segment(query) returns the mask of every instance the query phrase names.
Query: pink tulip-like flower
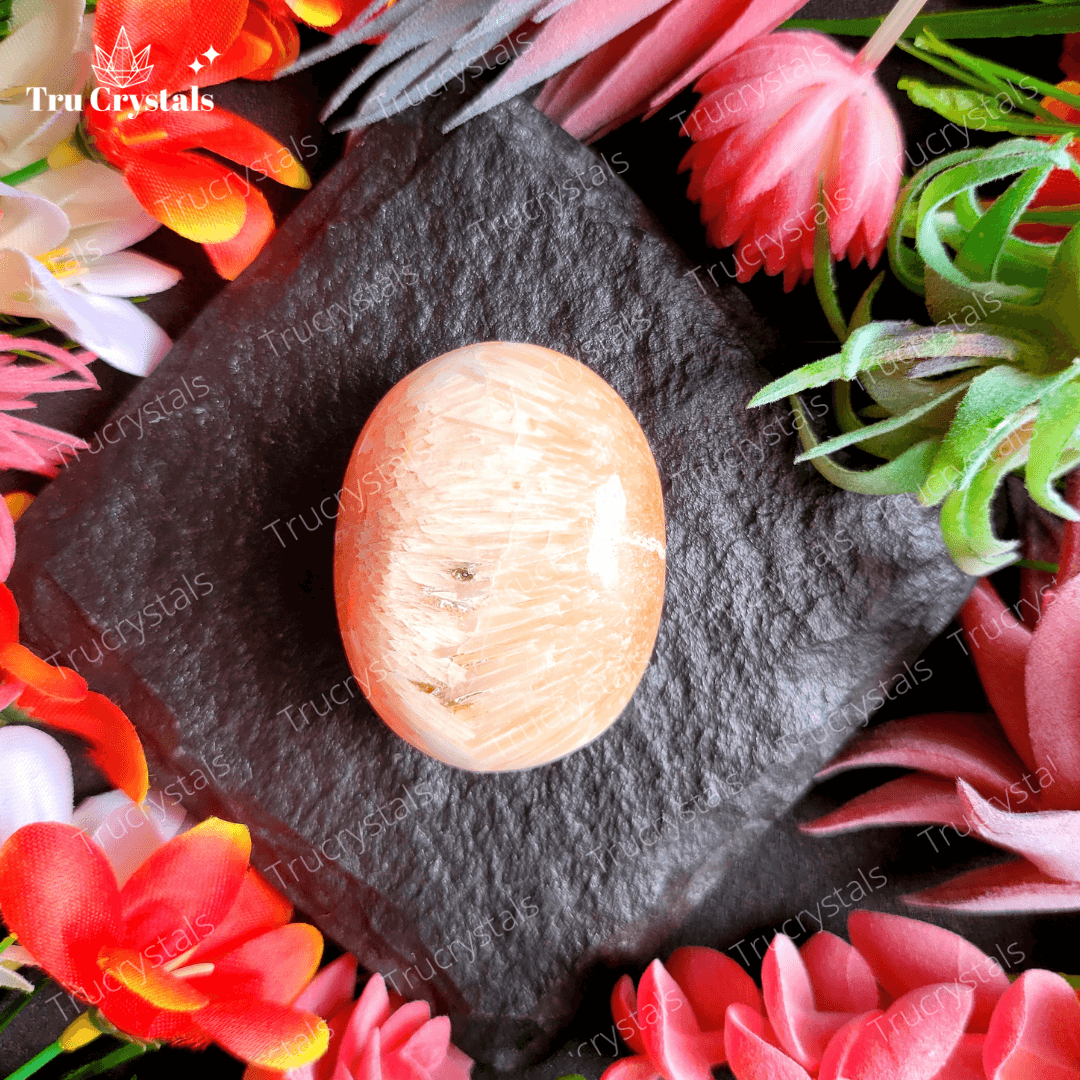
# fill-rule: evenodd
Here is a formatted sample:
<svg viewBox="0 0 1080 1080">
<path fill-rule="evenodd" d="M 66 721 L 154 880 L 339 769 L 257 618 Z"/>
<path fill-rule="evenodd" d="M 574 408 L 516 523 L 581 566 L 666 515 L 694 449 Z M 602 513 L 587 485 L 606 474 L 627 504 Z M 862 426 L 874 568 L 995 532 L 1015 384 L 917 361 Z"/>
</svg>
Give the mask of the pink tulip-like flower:
<svg viewBox="0 0 1080 1080">
<path fill-rule="evenodd" d="M 347 953 L 323 968 L 296 1000 L 294 1005 L 325 1018 L 331 1032 L 327 1053 L 312 1063 L 280 1072 L 249 1065 L 243 1080 L 469 1080 L 473 1061 L 450 1042 L 450 1020 L 444 1016 L 432 1017 L 428 1004 L 421 1001 L 406 1002 L 400 995 L 388 992 L 381 974 L 372 974 L 358 1000 L 353 1000 L 358 960 Z"/>
<path fill-rule="evenodd" d="M 825 36 L 808 30 L 761 35 L 707 73 L 694 88 L 704 96 L 683 124 L 694 142 L 679 168 L 691 170 L 688 196 L 699 203 L 709 242 L 722 248 L 736 243 L 734 277 L 745 283 L 762 265 L 770 276 L 783 272 L 786 291 L 812 274 L 815 230 L 827 223 L 833 256 L 874 265 L 883 250 L 902 175 L 903 140 L 898 118 L 875 77 L 869 46 L 856 57 Z"/>
<path fill-rule="evenodd" d="M 988 580 L 981 579 L 959 615 L 964 634 L 994 714 L 932 714 L 888 722 L 858 738 L 820 774 L 819 779 L 862 766 L 895 766 L 917 770 L 859 796 L 834 812 L 803 827 L 810 834 L 827 835 L 880 825 L 920 824 L 949 826 L 1019 855 L 1023 858 L 971 872 L 909 898 L 912 903 L 971 911 L 1080 910 L 1080 572 L 1080 524 L 1069 523 L 1056 586 L 1043 594 L 1036 629 L 1029 629 L 1006 607 Z M 1074 477 L 1070 502 L 1080 501 L 1080 477 Z"/>
<path fill-rule="evenodd" d="M 919 921 L 859 910 L 849 917 L 850 945 L 829 932 L 817 932 L 800 950 L 785 934 L 775 937 L 763 962 L 761 994 L 741 969 L 735 974 L 727 967 L 734 962 L 710 949 L 679 949 L 665 965 L 655 960 L 641 980 L 636 1002 L 627 976 L 616 986 L 611 1005 L 617 1027 L 636 1054 L 608 1067 L 602 1080 L 710 1080 L 709 1066 L 725 1059 L 737 1080 L 1057 1080 L 1080 1078 L 1080 1001 L 1063 977 L 1041 970 L 1028 971 L 1012 986 L 999 962 L 952 932 Z M 1022 962 L 1024 956 L 1012 954 L 1007 963 Z"/>
</svg>

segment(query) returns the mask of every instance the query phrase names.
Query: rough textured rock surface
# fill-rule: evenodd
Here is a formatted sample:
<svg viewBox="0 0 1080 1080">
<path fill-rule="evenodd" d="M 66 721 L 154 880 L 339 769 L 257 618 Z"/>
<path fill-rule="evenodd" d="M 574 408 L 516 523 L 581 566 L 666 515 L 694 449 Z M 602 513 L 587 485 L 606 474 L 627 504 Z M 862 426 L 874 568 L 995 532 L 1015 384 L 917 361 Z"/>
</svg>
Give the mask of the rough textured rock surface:
<svg viewBox="0 0 1080 1080">
<path fill-rule="evenodd" d="M 831 489 L 809 466 L 792 467 L 795 440 L 786 410 L 745 412 L 744 403 L 766 379 L 752 356 L 765 337 L 737 292 L 705 298 L 683 259 L 608 165 L 518 101 L 443 140 L 434 121 L 455 105 L 445 99 L 372 130 L 289 219 L 253 268 L 211 303 L 157 371 L 128 398 L 101 442 L 69 467 L 25 517 L 12 584 L 23 610 L 25 638 L 124 704 L 143 735 L 154 779 L 198 814 L 214 812 L 249 824 L 255 840 L 254 863 L 330 936 L 412 995 L 424 994 L 453 1017 L 455 1038 L 469 1053 L 507 1068 L 543 1053 L 575 1007 L 582 975 L 596 964 L 643 960 L 666 939 L 872 709 L 870 693 L 895 683 L 966 596 L 970 583 L 946 557 L 934 515 L 907 499 L 873 500 Z M 481 339 L 531 341 L 578 356 L 622 394 L 648 435 L 664 484 L 668 526 L 668 586 L 656 653 L 626 713 L 602 738 L 568 759 L 531 772 L 482 777 L 448 768 L 414 751 L 380 722 L 351 682 L 334 616 L 331 571 L 335 501 L 353 443 L 371 409 L 396 380 L 431 357 Z"/>
</svg>

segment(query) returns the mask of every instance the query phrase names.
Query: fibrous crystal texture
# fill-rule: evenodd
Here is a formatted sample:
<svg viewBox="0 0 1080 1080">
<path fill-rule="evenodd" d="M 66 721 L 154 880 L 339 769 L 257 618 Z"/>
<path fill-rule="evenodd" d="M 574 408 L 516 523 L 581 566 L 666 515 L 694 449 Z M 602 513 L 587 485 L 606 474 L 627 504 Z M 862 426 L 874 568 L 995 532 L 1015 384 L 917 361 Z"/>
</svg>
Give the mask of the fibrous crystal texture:
<svg viewBox="0 0 1080 1080">
<path fill-rule="evenodd" d="M 627 405 L 601 377 L 570 357 L 538 346 L 497 342 L 459 348 L 425 364 L 400 381 L 379 404 L 363 429 L 348 466 L 335 546 L 335 593 L 345 648 L 358 681 L 382 719 L 407 741 L 450 765 L 483 771 L 527 768 L 561 758 L 603 733 L 629 702 L 653 651 L 663 600 L 665 572 L 664 510 L 659 476 L 645 436 Z"/>
</svg>

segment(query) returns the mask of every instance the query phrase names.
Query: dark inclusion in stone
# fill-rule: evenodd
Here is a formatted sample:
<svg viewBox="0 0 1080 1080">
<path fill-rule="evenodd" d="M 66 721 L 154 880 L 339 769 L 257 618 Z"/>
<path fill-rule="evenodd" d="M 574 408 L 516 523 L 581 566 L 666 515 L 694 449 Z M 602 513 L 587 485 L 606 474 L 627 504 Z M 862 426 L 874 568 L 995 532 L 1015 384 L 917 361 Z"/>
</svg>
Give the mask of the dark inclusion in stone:
<svg viewBox="0 0 1080 1080">
<path fill-rule="evenodd" d="M 935 514 L 907 499 L 875 500 L 833 489 L 808 465 L 793 468 L 794 441 L 780 409 L 746 412 L 745 403 L 766 377 L 753 358 L 765 336 L 737 289 L 707 299 L 635 196 L 594 156 L 520 100 L 471 122 L 448 139 L 436 132 L 455 102 L 444 100 L 372 129 L 287 221 L 252 269 L 210 304 L 156 372 L 120 408 L 129 414 L 201 377 L 210 392 L 64 472 L 25 518 L 13 582 L 28 639 L 46 656 L 58 652 L 127 709 L 142 734 L 157 787 L 180 782 L 190 811 L 244 821 L 254 834 L 253 862 L 332 938 L 410 995 L 423 995 L 453 1018 L 455 1039 L 469 1054 L 508 1068 L 543 1054 L 577 1006 L 584 973 L 596 964 L 646 961 L 770 821 L 797 800 L 815 772 L 863 721 L 856 707 L 871 688 L 896 676 L 945 625 L 970 588 L 943 550 Z M 442 352 L 489 339 L 533 342 L 574 355 L 603 375 L 627 401 L 648 436 L 664 485 L 668 535 L 667 590 L 656 653 L 625 715 L 594 744 L 558 763 L 525 773 L 479 775 L 453 770 L 414 751 L 378 720 L 350 678 L 335 620 L 330 567 L 337 497 L 354 439 L 377 401 L 405 373 Z"/>
</svg>

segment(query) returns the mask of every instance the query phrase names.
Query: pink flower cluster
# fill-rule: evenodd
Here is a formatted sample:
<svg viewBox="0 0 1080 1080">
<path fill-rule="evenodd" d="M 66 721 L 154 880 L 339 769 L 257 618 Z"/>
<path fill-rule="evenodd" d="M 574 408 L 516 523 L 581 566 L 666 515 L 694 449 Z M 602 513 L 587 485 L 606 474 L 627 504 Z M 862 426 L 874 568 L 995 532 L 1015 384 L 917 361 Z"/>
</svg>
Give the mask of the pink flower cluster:
<svg viewBox="0 0 1080 1080">
<path fill-rule="evenodd" d="M 815 934 L 800 950 L 785 934 L 775 937 L 763 962 L 761 991 L 733 959 L 706 947 L 676 949 L 666 964 L 654 960 L 635 989 L 628 975 L 621 978 L 612 995 L 612 1018 L 635 1054 L 609 1066 L 601 1080 L 710 1080 L 712 1067 L 726 1063 L 740 1080 L 1080 1080 L 1080 1000 L 1065 978 L 1046 970 L 1028 970 L 1012 985 L 998 962 L 958 935 L 927 923 L 887 914 L 859 911 L 848 917 L 849 944 L 828 931 Z"/>
</svg>

